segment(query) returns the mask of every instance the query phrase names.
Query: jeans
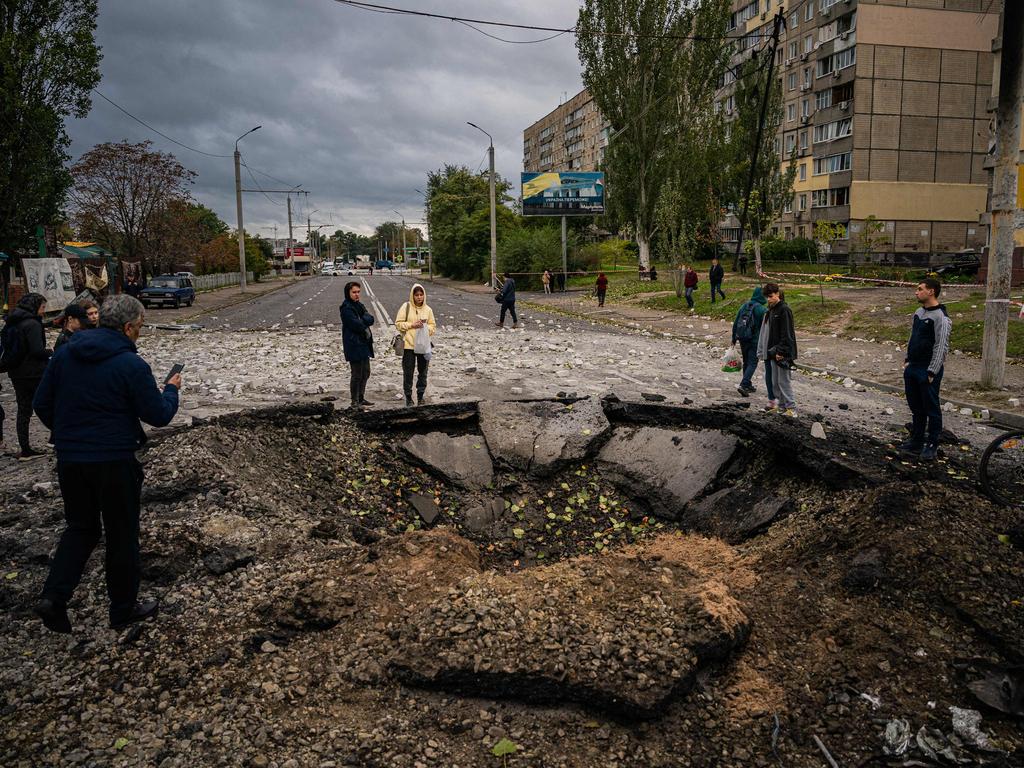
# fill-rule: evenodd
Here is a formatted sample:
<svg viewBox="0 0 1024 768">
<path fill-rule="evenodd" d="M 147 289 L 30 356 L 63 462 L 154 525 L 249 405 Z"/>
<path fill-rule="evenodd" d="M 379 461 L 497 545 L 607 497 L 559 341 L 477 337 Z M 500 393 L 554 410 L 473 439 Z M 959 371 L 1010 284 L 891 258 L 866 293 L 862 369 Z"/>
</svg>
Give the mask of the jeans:
<svg viewBox="0 0 1024 768">
<path fill-rule="evenodd" d="M 758 363 L 756 351 L 757 343 L 756 339 L 749 340 L 739 340 L 743 363 L 742 376 L 740 386 L 749 389 L 753 389 L 752 378 L 756 371 Z"/>
<path fill-rule="evenodd" d="M 912 416 L 912 432 L 911 439 L 917 442 L 924 442 L 926 437 L 929 444 L 937 444 L 942 432 L 942 414 L 940 406 L 939 391 L 944 369 L 940 370 L 929 384 L 927 366 L 910 364 L 904 370 L 905 394 Z"/>
<path fill-rule="evenodd" d="M 65 606 L 80 581 L 88 560 L 102 535 L 105 539 L 105 572 L 111 622 L 125 620 L 135 605 L 140 583 L 139 522 L 141 491 L 144 477 L 141 465 L 133 458 L 118 461 L 87 463 L 71 463 L 58 461 L 57 469 L 67 525 L 61 536 L 41 595 Z"/>
<path fill-rule="evenodd" d="M 721 283 L 711 283 L 711 302 L 715 304 L 716 298 L 716 292 L 721 295 L 722 300 L 726 298 L 726 297 L 721 287 Z"/>
<path fill-rule="evenodd" d="M 772 371 L 772 364 L 766 359 L 764 367 L 765 375 L 764 373 L 767 397 L 770 401 L 775 401 L 776 398 L 773 384 Z"/>
<path fill-rule="evenodd" d="M 785 409 L 794 408 L 796 404 L 792 389 L 792 382 L 791 380 L 792 372 L 791 368 L 782 366 L 779 362 L 772 360 L 769 364 L 771 368 L 772 387 L 774 391 L 778 396 L 778 403 L 780 407 Z"/>
<path fill-rule="evenodd" d="M 17 410 L 16 419 L 16 430 L 21 452 L 31 451 L 29 439 L 29 428 L 32 415 L 32 403 L 36 390 L 41 382 L 41 378 L 19 379 L 11 379 L 16 395 Z"/>
<path fill-rule="evenodd" d="M 517 314 L 515 308 L 515 302 L 505 303 L 504 301 L 501 305 L 500 316 L 499 322 L 503 324 L 505 320 L 506 312 L 510 313 L 514 324 L 518 324 Z"/>
<path fill-rule="evenodd" d="M 417 397 L 422 400 L 427 384 L 427 376 L 429 361 L 425 354 L 418 354 L 409 349 L 404 349 L 402 358 L 403 380 L 404 393 L 407 399 L 411 400 L 414 374 L 418 371 L 416 382 Z"/>
<path fill-rule="evenodd" d="M 685 297 L 689 308 L 693 309 L 694 305 L 693 295 L 695 288 L 693 287 L 685 287 Z"/>
<path fill-rule="evenodd" d="M 606 290 L 597 290 L 597 296 L 599 304 L 599 307 L 603 307 L 605 302 Z"/>
<path fill-rule="evenodd" d="M 551 292 L 551 286 L 549 282 L 543 284 L 545 294 L 550 294 Z"/>
<path fill-rule="evenodd" d="M 370 360 L 368 359 L 362 361 L 350 362 L 351 373 L 350 380 L 350 393 L 353 406 L 357 405 L 365 400 L 365 392 L 366 384 L 370 375 Z"/>
</svg>

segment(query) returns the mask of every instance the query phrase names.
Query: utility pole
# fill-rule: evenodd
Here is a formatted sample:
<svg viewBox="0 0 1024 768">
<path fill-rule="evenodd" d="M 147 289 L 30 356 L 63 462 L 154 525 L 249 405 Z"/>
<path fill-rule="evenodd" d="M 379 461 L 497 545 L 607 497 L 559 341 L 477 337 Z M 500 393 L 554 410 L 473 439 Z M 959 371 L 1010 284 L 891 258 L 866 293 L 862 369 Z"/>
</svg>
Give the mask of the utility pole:
<svg viewBox="0 0 1024 768">
<path fill-rule="evenodd" d="M 1004 380 L 1014 246 L 1014 233 L 1019 205 L 1017 197 L 1020 148 L 1022 100 L 1024 96 L 1024 80 L 1022 48 L 1024 44 L 1024 6 L 1017 0 L 1005 0 L 1003 5 L 1001 39 L 999 54 L 999 90 L 996 117 L 996 143 L 991 198 L 991 246 L 988 258 L 987 287 L 984 317 L 982 385 L 987 388 L 1000 388 Z"/>
<path fill-rule="evenodd" d="M 496 229 L 496 205 L 495 160 L 493 140 L 491 135 L 478 126 L 471 122 L 466 123 L 487 135 L 489 142 L 488 154 L 489 158 L 489 185 L 490 207 L 490 241 L 491 273 L 490 282 L 492 287 L 497 288 Z"/>
<path fill-rule="evenodd" d="M 245 292 L 247 286 L 245 252 L 245 240 L 243 222 L 241 178 L 240 177 L 240 153 L 238 147 L 238 142 L 247 135 L 261 128 L 260 124 L 240 136 L 235 140 L 234 157 L 235 187 L 236 195 L 237 223 L 237 232 L 239 244 L 240 291 Z"/>
<path fill-rule="evenodd" d="M 782 8 L 775 15 L 773 27 L 771 48 L 769 54 L 769 61 L 768 74 L 761 98 L 760 113 L 750 169 L 748 176 L 740 219 L 740 223 L 733 269 L 737 269 L 743 243 L 743 238 L 748 216 L 749 203 L 755 178 L 765 122 L 770 89 L 774 87 L 774 70 L 781 29 L 785 23 Z M 777 162 L 777 157 L 772 159 Z"/>
<path fill-rule="evenodd" d="M 563 280 L 567 282 L 567 217 L 563 215 L 561 218 L 561 235 L 562 257 L 562 266 Z"/>
<path fill-rule="evenodd" d="M 404 215 L 396 210 L 392 211 L 401 217 L 401 235 L 402 249 L 403 263 L 405 263 L 406 251 L 406 229 Z"/>
</svg>

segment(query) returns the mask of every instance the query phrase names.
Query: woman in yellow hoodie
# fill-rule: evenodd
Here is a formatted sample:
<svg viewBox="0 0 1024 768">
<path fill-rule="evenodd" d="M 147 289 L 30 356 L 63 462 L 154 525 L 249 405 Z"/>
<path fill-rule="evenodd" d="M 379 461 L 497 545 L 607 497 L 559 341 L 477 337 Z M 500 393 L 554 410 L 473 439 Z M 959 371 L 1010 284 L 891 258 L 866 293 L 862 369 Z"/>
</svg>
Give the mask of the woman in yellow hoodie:
<svg viewBox="0 0 1024 768">
<path fill-rule="evenodd" d="M 403 335 L 404 347 L 402 362 L 406 407 L 413 406 L 412 389 L 414 371 L 418 371 L 416 386 L 418 404 L 422 404 L 427 384 L 427 373 L 430 357 L 429 346 L 426 353 L 416 353 L 415 348 L 416 337 L 419 329 L 426 328 L 430 337 L 434 335 L 436 327 L 434 315 L 431 309 L 426 303 L 424 286 L 417 283 L 411 288 L 409 301 L 401 306 L 396 316 L 395 328 Z"/>
</svg>

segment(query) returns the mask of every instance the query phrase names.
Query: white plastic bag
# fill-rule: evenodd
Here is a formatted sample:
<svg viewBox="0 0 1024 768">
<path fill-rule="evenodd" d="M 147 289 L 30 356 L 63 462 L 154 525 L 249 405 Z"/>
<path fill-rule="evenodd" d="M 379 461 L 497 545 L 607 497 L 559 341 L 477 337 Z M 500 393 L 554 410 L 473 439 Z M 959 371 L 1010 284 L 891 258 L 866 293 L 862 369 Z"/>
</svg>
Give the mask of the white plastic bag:
<svg viewBox="0 0 1024 768">
<path fill-rule="evenodd" d="M 735 372 L 740 370 L 742 366 L 741 356 L 735 346 L 729 346 L 726 350 L 722 357 L 722 370 L 726 372 Z"/>
<path fill-rule="evenodd" d="M 414 342 L 414 352 L 417 354 L 426 354 L 430 353 L 430 338 L 428 328 L 424 325 L 416 330 Z"/>
</svg>

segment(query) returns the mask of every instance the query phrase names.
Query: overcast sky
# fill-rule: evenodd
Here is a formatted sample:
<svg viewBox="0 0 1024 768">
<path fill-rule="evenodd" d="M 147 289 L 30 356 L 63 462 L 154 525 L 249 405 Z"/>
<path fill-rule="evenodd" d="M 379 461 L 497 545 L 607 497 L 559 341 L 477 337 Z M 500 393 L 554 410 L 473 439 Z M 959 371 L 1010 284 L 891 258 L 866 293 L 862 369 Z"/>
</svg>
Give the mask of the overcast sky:
<svg viewBox="0 0 1024 768">
<path fill-rule="evenodd" d="M 504 44 L 451 21 L 367 12 L 328 0 L 106 0 L 100 3 L 97 37 L 103 53 L 99 91 L 175 140 L 211 153 L 231 155 L 235 138 L 259 123 L 263 128 L 240 142 L 243 158 L 251 167 L 310 191 L 308 209 L 293 207 L 296 222 L 314 208 L 313 221 L 367 233 L 399 209 L 409 222 L 423 218 L 422 198 L 413 190 L 424 189 L 426 172 L 448 162 L 486 169 L 486 137 L 465 124 L 471 120 L 494 135 L 498 173 L 517 182 L 522 162 L 522 130 L 581 88 L 579 64 L 572 35 L 533 45 Z M 198 174 L 192 195 L 236 226 L 232 160 L 207 157 L 181 148 L 147 130 L 96 96 L 88 118 L 69 123 L 73 159 L 100 142 L 150 139 Z M 545 26 L 570 27 L 575 23 L 579 0 L 377 0 L 385 4 L 447 14 Z M 276 223 L 279 237 L 286 237 L 287 217 L 283 195 L 243 194 L 246 230 L 271 237 Z M 484 27 L 492 34 L 519 41 L 544 37 L 544 33 Z M 279 181 L 256 175 L 263 189 L 285 188 Z M 255 186 L 242 168 L 243 188 Z"/>
</svg>

